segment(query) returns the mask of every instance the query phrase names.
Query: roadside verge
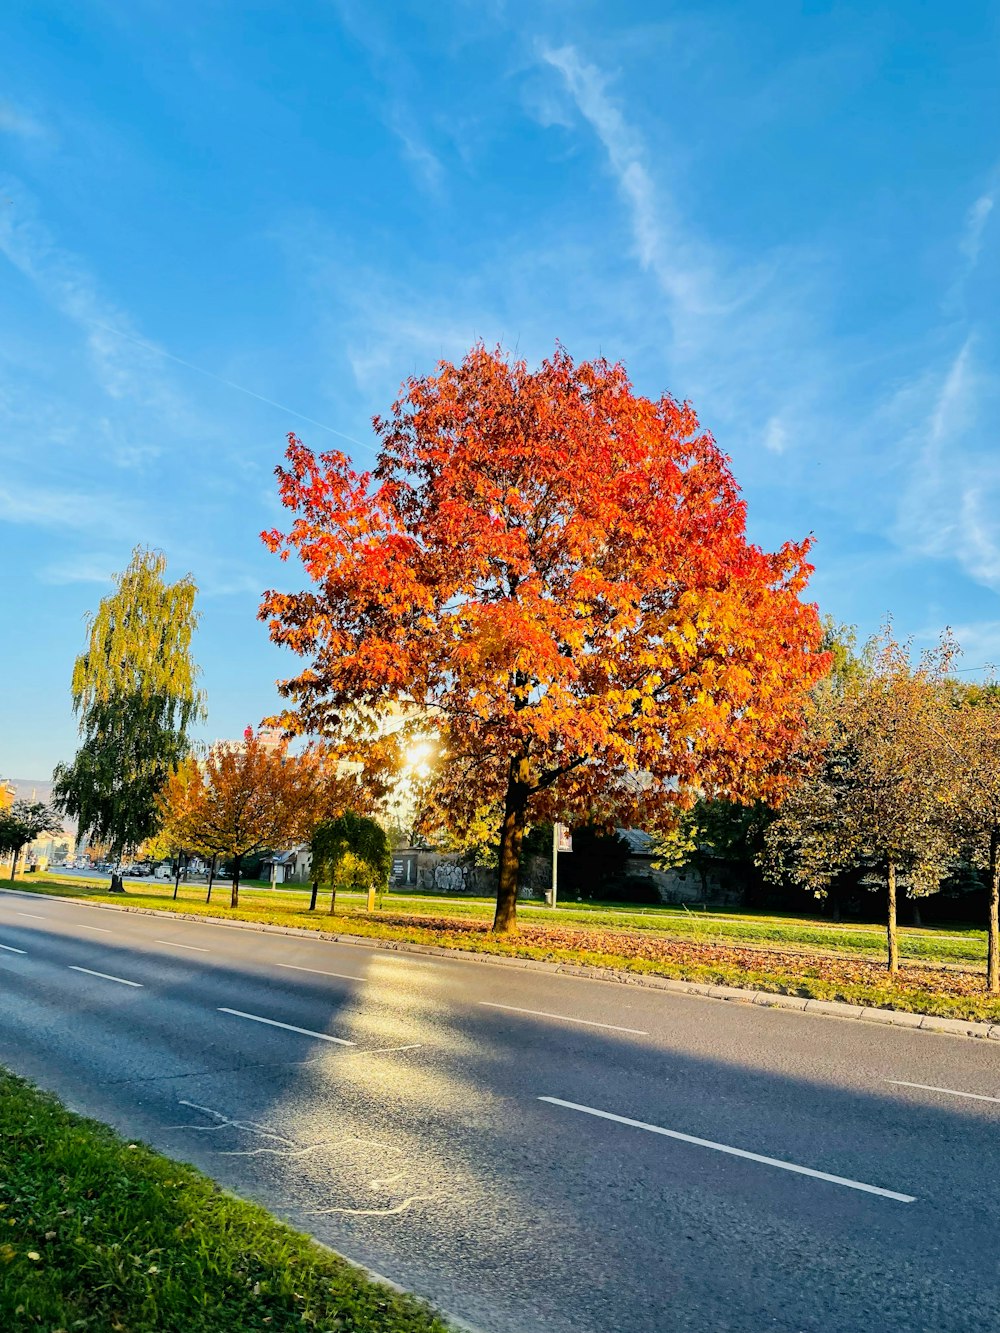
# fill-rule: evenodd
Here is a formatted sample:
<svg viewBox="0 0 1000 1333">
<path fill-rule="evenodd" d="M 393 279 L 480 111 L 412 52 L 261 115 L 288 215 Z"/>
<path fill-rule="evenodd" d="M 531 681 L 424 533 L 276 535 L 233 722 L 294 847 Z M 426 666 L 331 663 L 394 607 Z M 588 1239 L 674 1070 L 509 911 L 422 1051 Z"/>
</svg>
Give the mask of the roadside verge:
<svg viewBox="0 0 1000 1333">
<path fill-rule="evenodd" d="M 303 1329 L 350 1329 L 360 1333 L 454 1333 L 464 1326 L 448 1321 L 421 1301 L 283 1223 L 262 1208 L 222 1190 L 205 1174 L 66 1109 L 56 1098 L 0 1068 L 0 1328 L 129 1329 L 134 1333 L 211 1328 L 214 1333 L 285 1333 Z"/>
<path fill-rule="evenodd" d="M 0 893 L 35 899 L 41 896 L 66 903 L 102 910 L 197 921 L 239 929 L 311 939 L 319 939 L 354 946 L 472 961 L 479 963 L 581 977 L 763 1007 L 781 1009 L 972 1038 L 1000 1040 L 1000 1023 L 960 1018 L 755 989 L 669 977 L 610 966 L 522 957 L 512 954 L 485 953 L 454 946 L 384 938 L 378 936 L 229 918 L 202 913 L 184 913 L 129 904 L 96 902 L 81 898 L 27 890 L 0 889 Z"/>
</svg>

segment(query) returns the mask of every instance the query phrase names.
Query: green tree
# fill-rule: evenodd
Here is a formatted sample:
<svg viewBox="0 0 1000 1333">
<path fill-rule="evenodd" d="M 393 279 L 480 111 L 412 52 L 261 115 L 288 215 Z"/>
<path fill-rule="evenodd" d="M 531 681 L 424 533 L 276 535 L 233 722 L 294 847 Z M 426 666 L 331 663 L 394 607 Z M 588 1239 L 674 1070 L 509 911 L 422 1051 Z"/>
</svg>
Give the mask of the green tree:
<svg viewBox="0 0 1000 1333">
<path fill-rule="evenodd" d="M 937 889 L 953 854 L 953 843 L 941 813 L 952 783 L 948 766 L 942 762 L 942 733 L 947 707 L 946 675 L 957 648 L 946 634 L 937 649 L 925 654 L 915 668 L 910 662 L 907 648 L 894 642 L 888 629 L 867 645 L 862 670 L 851 674 L 841 687 L 819 691 L 810 746 L 801 756 L 802 772 L 767 832 L 769 868 L 773 876 L 787 875 L 819 895 L 825 894 L 839 875 L 861 871 L 868 882 L 884 883 L 887 893 L 887 957 L 890 974 L 898 971 L 897 890 L 901 878 L 914 896 Z"/>
<path fill-rule="evenodd" d="M 391 847 L 385 830 L 374 820 L 346 809 L 338 818 L 321 822 L 314 830 L 312 836 L 312 875 L 316 883 L 330 886 L 331 892 L 330 913 L 334 913 L 338 883 L 348 882 L 351 887 L 368 889 L 370 911 L 373 905 L 374 894 L 384 892 L 387 885 L 392 863 Z"/>
<path fill-rule="evenodd" d="M 692 869 L 699 875 L 703 901 L 707 901 L 709 894 L 709 877 L 714 872 L 723 874 L 727 882 L 737 883 L 749 899 L 760 886 L 761 876 L 760 863 L 764 852 L 766 831 L 775 816 L 772 808 L 761 802 L 746 804 L 701 797 L 691 809 L 681 814 L 676 829 L 657 838 L 654 843 L 657 868 Z"/>
<path fill-rule="evenodd" d="M 204 695 L 197 687 L 198 670 L 191 657 L 191 644 L 198 617 L 194 609 L 196 587 L 190 575 L 171 584 L 165 580 L 166 560 L 162 554 L 136 547 L 128 568 L 115 577 L 115 591 L 101 601 L 97 614 L 89 619 L 87 649 L 76 659 L 72 681 L 73 708 L 78 717 L 81 743 L 73 762 L 56 768 L 53 795 L 58 808 L 76 818 L 80 834 L 105 844 L 116 863 L 157 831 L 158 823 L 157 796 L 188 750 L 189 726 L 204 715 Z M 122 892 L 121 878 L 116 869 L 111 889 Z"/>
<path fill-rule="evenodd" d="M 61 832 L 62 822 L 57 812 L 44 803 L 35 801 L 17 800 L 0 809 L 0 854 L 12 856 L 10 880 L 15 879 L 18 860 L 24 847 L 43 834 Z"/>
</svg>

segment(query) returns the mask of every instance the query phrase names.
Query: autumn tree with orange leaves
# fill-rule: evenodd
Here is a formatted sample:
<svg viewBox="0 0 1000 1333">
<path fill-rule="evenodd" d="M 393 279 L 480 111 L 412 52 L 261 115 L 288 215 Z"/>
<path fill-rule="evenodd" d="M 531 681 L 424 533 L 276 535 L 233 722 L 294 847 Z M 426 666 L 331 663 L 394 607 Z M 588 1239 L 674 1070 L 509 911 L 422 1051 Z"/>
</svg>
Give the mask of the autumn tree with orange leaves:
<svg viewBox="0 0 1000 1333">
<path fill-rule="evenodd" d="M 231 907 L 238 907 L 240 875 L 244 858 L 265 849 L 276 849 L 301 840 L 308 825 L 313 794 L 308 771 L 288 752 L 286 740 L 277 745 L 268 744 L 248 727 L 241 745 L 213 745 L 203 765 L 190 774 L 190 784 L 179 814 L 183 830 L 195 846 L 232 861 Z"/>
<path fill-rule="evenodd" d="M 313 585 L 303 592 L 269 591 L 260 610 L 274 640 L 309 659 L 306 669 L 280 686 L 290 705 L 282 721 L 288 729 L 333 737 L 368 724 L 372 737 L 382 736 L 377 719 L 396 713 L 398 745 L 432 734 L 439 750 L 432 804 L 453 829 L 488 804 L 502 810 L 495 931 L 515 930 L 521 840 L 528 821 L 591 820 L 663 828 L 696 793 L 745 801 L 780 793 L 784 761 L 801 734 L 804 696 L 826 668 L 816 607 L 802 600 L 809 573 L 807 540 L 767 553 L 746 539 L 745 506 L 726 459 L 687 404 L 636 395 L 623 367 L 600 360 L 576 364 L 561 347 L 536 370 L 479 344 L 457 365 L 441 362 L 435 375 L 408 380 L 390 414 L 373 422 L 381 443 L 374 471 L 358 473 L 338 450 L 317 456 L 292 435 L 278 477 L 281 500 L 293 517 L 289 530 L 263 534 L 272 552 L 298 555 Z"/>
</svg>

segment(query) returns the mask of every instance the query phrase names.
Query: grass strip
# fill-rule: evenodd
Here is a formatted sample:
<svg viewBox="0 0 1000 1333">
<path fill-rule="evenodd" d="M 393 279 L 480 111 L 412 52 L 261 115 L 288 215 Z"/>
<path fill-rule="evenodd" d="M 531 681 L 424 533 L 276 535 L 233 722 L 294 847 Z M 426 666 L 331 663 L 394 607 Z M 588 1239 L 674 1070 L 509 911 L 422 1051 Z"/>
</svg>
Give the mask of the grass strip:
<svg viewBox="0 0 1000 1333">
<path fill-rule="evenodd" d="M 599 928 L 672 939 L 686 939 L 707 944 L 719 943 L 794 946 L 880 960 L 885 953 L 885 927 L 874 924 L 847 925 L 817 919 L 737 912 L 688 912 L 668 907 L 614 907 L 586 904 L 561 904 L 557 911 L 526 902 L 519 904 L 518 915 L 522 923 L 550 927 L 579 926 L 589 931 Z M 986 964 L 986 940 L 984 930 L 899 927 L 900 957 L 928 963 Z M 459 921 L 491 922 L 495 905 L 492 899 L 386 893 L 382 909 L 414 919 L 452 917 Z M 325 915 L 325 894 L 316 914 L 307 914 L 308 889 L 263 890 L 245 885 L 241 889 L 242 908 L 301 914 L 306 925 Z M 27 877 L 18 880 L 16 887 L 115 902 L 123 899 L 108 896 L 105 885 L 84 879 Z M 172 907 L 172 884 L 130 881 L 126 901 L 152 899 L 149 905 Z M 204 884 L 182 883 L 176 903 L 190 903 L 195 911 L 204 898 Z M 215 906 L 228 915 L 229 884 L 219 881 L 212 899 Z M 337 904 L 348 912 L 362 902 L 361 895 L 340 893 Z"/>
<path fill-rule="evenodd" d="M 228 1195 L 197 1170 L 164 1157 L 143 1144 L 127 1142 L 108 1127 L 69 1112 L 55 1098 L 0 1069 L 0 1330 L 53 1333 L 282 1333 L 286 1330 L 347 1333 L 447 1333 L 448 1326 L 421 1302 L 368 1280 L 361 1272 L 256 1206 Z"/>
</svg>

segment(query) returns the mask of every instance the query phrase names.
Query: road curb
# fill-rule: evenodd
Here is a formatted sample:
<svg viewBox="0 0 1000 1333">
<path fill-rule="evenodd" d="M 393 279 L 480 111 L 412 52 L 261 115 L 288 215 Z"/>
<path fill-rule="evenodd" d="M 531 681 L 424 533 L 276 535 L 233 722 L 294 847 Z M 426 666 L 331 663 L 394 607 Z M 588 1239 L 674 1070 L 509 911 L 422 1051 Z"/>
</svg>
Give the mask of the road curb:
<svg viewBox="0 0 1000 1333">
<path fill-rule="evenodd" d="M 976 1039 L 1000 1040 L 1000 1024 L 960 1019 L 761 991 L 650 975 L 627 970 L 489 954 L 438 945 L 383 939 L 346 933 L 159 910 L 128 904 L 97 903 L 74 897 L 3 888 L 0 893 L 36 900 L 45 898 L 93 909 L 197 922 L 308 939 L 320 939 L 343 944 L 396 952 L 447 958 L 599 980 L 767 1008 L 775 1008 L 922 1031 L 929 1031 Z"/>
</svg>

